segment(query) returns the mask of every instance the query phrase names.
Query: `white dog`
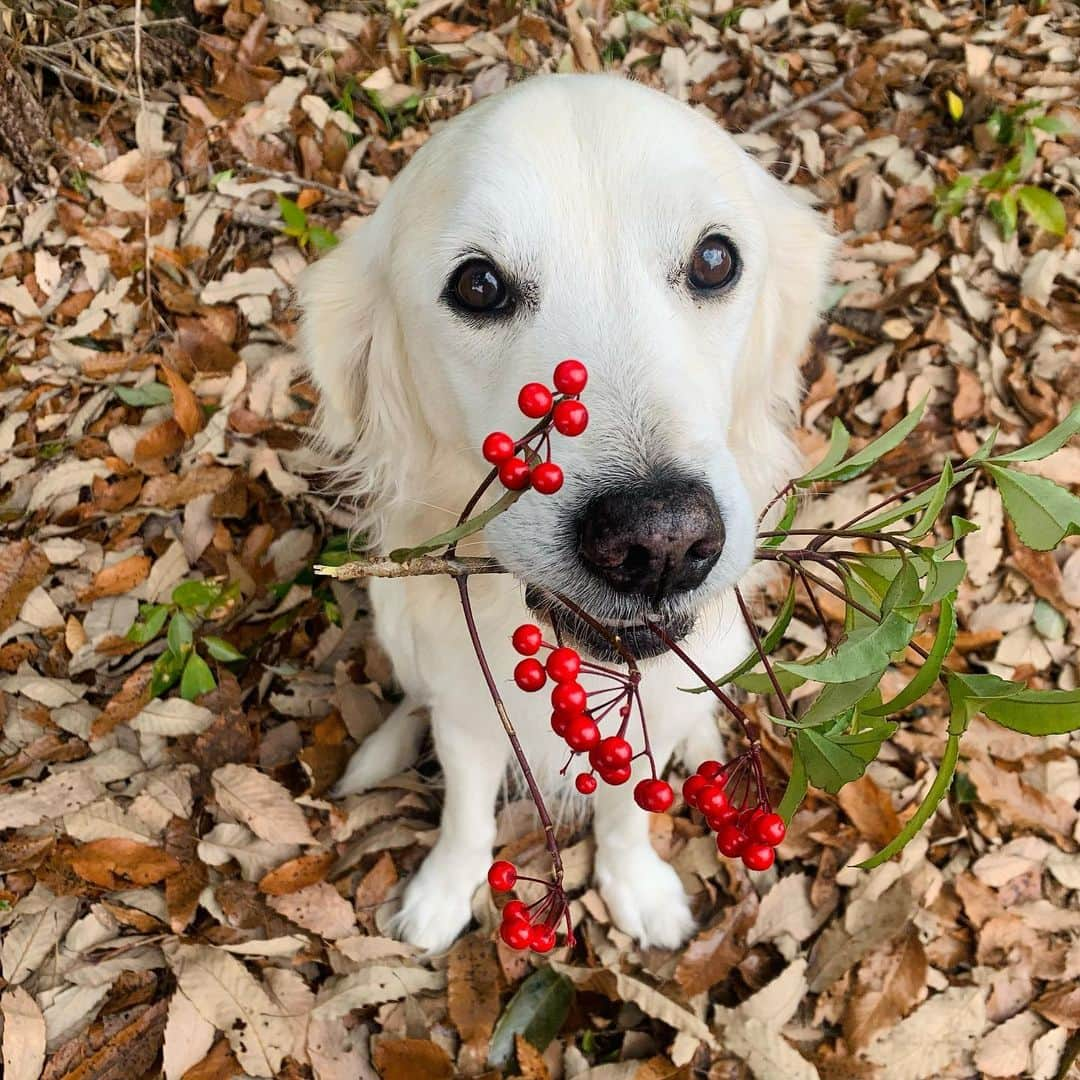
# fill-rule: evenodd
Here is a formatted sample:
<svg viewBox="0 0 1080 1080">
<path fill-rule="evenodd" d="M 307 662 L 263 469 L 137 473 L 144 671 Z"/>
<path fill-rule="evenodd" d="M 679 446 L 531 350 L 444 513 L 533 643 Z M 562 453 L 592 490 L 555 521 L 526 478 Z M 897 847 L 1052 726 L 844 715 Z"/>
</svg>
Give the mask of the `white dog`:
<svg viewBox="0 0 1080 1080">
<path fill-rule="evenodd" d="M 489 431 L 525 432 L 515 397 L 524 382 L 550 382 L 554 364 L 571 355 L 588 364 L 590 428 L 580 438 L 552 440 L 567 483 L 554 497 L 528 493 L 460 554 L 492 554 L 515 575 L 471 579 L 481 637 L 542 788 L 560 798 L 577 769 L 560 779 L 566 746 L 550 729 L 547 693 L 526 695 L 513 686 L 512 630 L 544 612 L 546 590 L 560 591 L 619 632 L 644 663 L 643 697 L 658 767 L 678 749 L 693 765 L 720 752 L 712 699 L 679 691 L 695 681 L 642 624 L 658 619 L 711 674 L 730 670 L 750 648 L 728 590 L 752 564 L 756 513 L 798 466 L 789 433 L 799 390 L 798 361 L 818 314 L 832 241 L 821 219 L 751 159 L 710 119 L 652 89 L 612 76 L 540 76 L 469 109 L 421 148 L 359 230 L 307 272 L 302 283 L 302 346 L 321 393 L 320 434 L 343 452 L 345 477 L 365 502 L 369 540 L 384 550 L 413 544 L 449 527 L 488 469 L 478 449 Z M 447 578 L 372 581 L 370 592 L 379 638 L 388 651 L 406 698 L 352 758 L 337 793 L 360 792 L 413 763 L 429 710 L 446 792 L 439 839 L 405 892 L 396 928 L 405 939 L 430 950 L 445 950 L 471 919 L 471 899 L 493 857 L 495 802 L 511 756 L 465 633 L 456 586 Z M 648 817 L 631 799 L 645 764 L 639 758 L 631 782 L 595 793 L 596 878 L 614 921 L 644 945 L 677 946 L 694 926 L 679 876 L 650 847 Z M 607 644 L 577 620 L 563 616 L 559 629 L 584 651 L 606 660 Z"/>
</svg>

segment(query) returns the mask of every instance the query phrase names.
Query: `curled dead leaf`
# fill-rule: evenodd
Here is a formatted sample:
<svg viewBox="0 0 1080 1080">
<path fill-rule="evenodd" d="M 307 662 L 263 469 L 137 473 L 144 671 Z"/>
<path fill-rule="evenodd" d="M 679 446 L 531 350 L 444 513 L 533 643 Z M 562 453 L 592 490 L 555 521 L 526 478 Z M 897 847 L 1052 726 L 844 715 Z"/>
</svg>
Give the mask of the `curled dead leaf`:
<svg viewBox="0 0 1080 1080">
<path fill-rule="evenodd" d="M 107 889 L 123 889 L 130 883 L 141 886 L 154 884 L 180 871 L 181 865 L 176 859 L 160 848 L 128 839 L 104 838 L 81 845 L 70 857 L 72 869 L 82 878 Z"/>
</svg>

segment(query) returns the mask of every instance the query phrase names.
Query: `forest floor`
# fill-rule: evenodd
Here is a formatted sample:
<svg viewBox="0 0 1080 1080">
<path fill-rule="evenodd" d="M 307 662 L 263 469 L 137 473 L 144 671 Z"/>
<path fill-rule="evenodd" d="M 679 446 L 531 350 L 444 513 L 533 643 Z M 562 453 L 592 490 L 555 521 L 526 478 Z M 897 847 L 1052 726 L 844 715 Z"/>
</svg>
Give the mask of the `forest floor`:
<svg viewBox="0 0 1080 1080">
<path fill-rule="evenodd" d="M 972 451 L 995 424 L 1009 447 L 1047 431 L 1080 396 L 1080 252 L 1077 248 L 1080 10 L 1064 0 L 1022 4 L 709 0 L 553 3 L 158 0 L 122 4 L 0 0 L 0 496 L 0 1002 L 5 1079 L 276 1076 L 319 1080 L 466 1076 L 792 1078 L 1066 1077 L 1080 1047 L 1080 741 L 1065 735 L 1031 739 L 973 721 L 954 793 L 900 860 L 863 873 L 850 865 L 890 840 L 927 790 L 945 743 L 941 699 L 907 719 L 878 762 L 837 797 L 811 794 L 770 872 L 750 876 L 719 859 L 710 836 L 684 807 L 655 819 L 654 842 L 684 879 L 702 928 L 683 951 L 640 950 L 613 925 L 590 881 L 589 833 L 563 837 L 580 943 L 540 961 L 502 947 L 488 893 L 476 897 L 477 924 L 444 957 L 428 962 L 386 932 L 398 895 L 437 835 L 438 766 L 431 758 L 376 791 L 335 802 L 326 797 L 350 753 L 385 713 L 393 678 L 371 643 L 363 591 L 314 577 L 311 565 L 344 556 L 349 513 L 329 500 L 305 437 L 316 398 L 293 349 L 297 318 L 290 291 L 303 267 L 378 199 L 429 134 L 472 102 L 536 71 L 622 70 L 711 114 L 772 172 L 815 193 L 842 239 L 830 309 L 808 358 L 800 443 L 813 461 L 838 416 L 864 441 L 930 395 L 924 424 L 871 475 L 807 502 L 807 518 L 826 525 Z M 1080 637 L 1080 543 L 1038 554 L 1017 541 L 992 490 L 965 486 L 954 510 L 982 526 L 962 544 L 970 568 L 951 665 L 1054 686 L 1076 686 Z M 500 810 L 499 850 L 541 869 L 542 838 L 527 802 Z M 158 698 L 152 681 L 189 630 L 201 661 Z M 1033 467 L 1065 484 L 1080 479 L 1080 447 L 1070 445 Z M 799 607 L 788 647 L 795 656 L 823 642 L 810 610 Z M 783 782 L 782 740 L 770 739 L 770 769 Z"/>
</svg>

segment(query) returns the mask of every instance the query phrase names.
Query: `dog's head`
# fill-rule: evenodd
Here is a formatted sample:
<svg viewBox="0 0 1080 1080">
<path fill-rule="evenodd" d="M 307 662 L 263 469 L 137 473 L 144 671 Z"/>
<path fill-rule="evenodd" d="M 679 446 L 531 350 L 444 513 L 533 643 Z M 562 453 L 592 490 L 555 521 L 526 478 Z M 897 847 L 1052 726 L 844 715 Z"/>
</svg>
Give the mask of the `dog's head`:
<svg viewBox="0 0 1080 1080">
<path fill-rule="evenodd" d="M 745 154 L 715 123 L 656 91 L 612 76 L 554 76 L 534 79 L 466 111 L 417 153 L 370 220 L 304 277 L 302 343 L 322 395 L 321 433 L 346 450 L 377 519 L 415 503 L 459 507 L 482 475 L 479 445 L 490 430 L 524 431 L 515 398 L 524 382 L 549 382 L 555 362 L 572 355 L 587 363 L 589 428 L 575 440 L 554 436 L 554 455 L 567 479 L 555 496 L 528 494 L 487 529 L 494 555 L 525 582 L 530 605 L 545 609 L 551 592 L 565 594 L 602 621 L 619 626 L 626 644 L 644 657 L 660 650 L 644 619 L 660 620 L 674 638 L 685 636 L 703 604 L 736 581 L 752 560 L 756 511 L 796 466 L 788 433 L 798 392 L 797 361 L 812 328 L 824 287 L 831 241 L 821 219 Z M 563 616 L 563 629 L 597 654 L 605 648 L 583 624 Z"/>
</svg>

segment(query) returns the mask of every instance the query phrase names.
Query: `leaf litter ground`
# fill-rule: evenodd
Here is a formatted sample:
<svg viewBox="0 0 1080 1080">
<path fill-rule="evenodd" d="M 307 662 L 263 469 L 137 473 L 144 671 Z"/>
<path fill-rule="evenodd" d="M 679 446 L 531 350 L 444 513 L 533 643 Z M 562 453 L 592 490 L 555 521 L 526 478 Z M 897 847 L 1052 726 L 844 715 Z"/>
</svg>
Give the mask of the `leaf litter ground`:
<svg viewBox="0 0 1080 1080">
<path fill-rule="evenodd" d="M 718 861 L 712 839 L 683 811 L 656 819 L 654 839 L 692 893 L 702 929 L 679 953 L 635 950 L 591 890 L 588 834 L 562 837 L 583 947 L 539 967 L 495 943 L 491 898 L 476 897 L 477 928 L 441 960 L 426 963 L 385 931 L 399 891 L 435 838 L 438 768 L 429 758 L 381 789 L 337 803 L 325 797 L 351 751 L 381 720 L 393 691 L 390 670 L 371 644 L 363 592 L 313 577 L 310 565 L 347 557 L 347 513 L 320 490 L 319 464 L 302 443 L 315 400 L 294 352 L 289 289 L 308 260 L 377 204 L 392 177 L 442 121 L 533 71 L 623 69 L 717 117 L 771 170 L 817 194 L 843 238 L 832 308 L 808 358 L 800 440 L 810 462 L 824 455 L 835 416 L 864 444 L 928 395 L 926 420 L 878 469 L 802 506 L 808 526 L 836 523 L 974 448 L 1000 424 L 999 450 L 1040 437 L 1080 396 L 1077 212 L 1077 10 L 1061 0 L 994 7 L 835 3 L 494 5 L 448 0 L 379 5 L 242 0 L 146 4 L 137 81 L 132 6 L 0 3 L 7 102 L 0 145 L 0 333 L 4 341 L 0 462 L 5 534 L 0 552 L 0 1009 L 5 1077 L 434 1077 L 451 1075 L 797 1077 L 1065 1076 L 1077 1052 L 1080 1023 L 1080 776 L 1076 736 L 1023 737 L 974 720 L 951 798 L 899 861 L 862 873 L 851 866 L 891 839 L 928 790 L 945 747 L 945 713 L 935 706 L 911 715 L 863 780 L 807 803 L 771 871 L 752 880 Z M 981 526 L 962 542 L 972 579 L 961 591 L 949 668 L 1026 680 L 1034 687 L 1076 687 L 1080 633 L 1080 545 L 1072 539 L 1053 555 L 1025 547 L 990 489 L 966 487 L 954 510 Z M 512 801 L 500 811 L 499 853 L 541 867 L 544 847 L 529 804 Z M 815 654 L 824 638 L 801 598 L 788 632 L 790 660 Z M 1066 445 L 1028 470 L 1062 483 L 1080 478 L 1080 446 Z M 778 777 L 791 761 L 777 738 L 766 746 Z M 895 694 L 912 672 L 888 673 Z"/>
</svg>

